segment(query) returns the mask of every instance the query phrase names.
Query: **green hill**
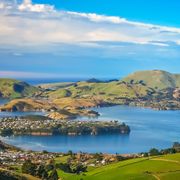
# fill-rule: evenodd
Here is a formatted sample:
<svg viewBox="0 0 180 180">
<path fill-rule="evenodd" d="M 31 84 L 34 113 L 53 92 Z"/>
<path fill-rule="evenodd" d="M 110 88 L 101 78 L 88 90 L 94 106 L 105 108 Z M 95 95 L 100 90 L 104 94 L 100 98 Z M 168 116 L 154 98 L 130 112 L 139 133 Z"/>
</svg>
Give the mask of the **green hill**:
<svg viewBox="0 0 180 180">
<path fill-rule="evenodd" d="M 52 87 L 48 91 L 44 90 L 42 93 L 43 96 L 52 98 L 75 97 L 85 98 L 94 96 L 98 96 L 104 100 L 112 100 L 120 98 L 124 98 L 131 99 L 135 98 L 144 97 L 154 92 L 154 90 L 159 90 L 171 87 L 171 88 L 180 87 L 180 74 L 172 74 L 168 72 L 159 70 L 153 70 L 151 71 L 140 71 L 129 75 L 121 80 L 117 81 L 103 82 L 95 80 L 97 79 L 92 79 L 89 81 L 83 81 L 75 83 L 68 83 L 60 84 L 56 83 L 56 85 L 44 86 L 42 84 L 42 88 L 46 89 L 48 87 Z M 29 96 L 36 92 L 38 89 L 37 87 L 33 87 L 26 83 L 21 81 L 9 79 L 0 79 L 0 97 L 9 97 L 13 98 L 18 97 Z"/>
<path fill-rule="evenodd" d="M 50 97 L 50 98 L 75 97 L 89 97 L 96 96 L 100 97 L 104 100 L 111 100 L 121 98 L 133 99 L 134 98 L 145 97 L 148 95 L 152 94 L 157 90 L 161 90 L 167 88 L 173 88 L 180 87 L 180 75 L 176 74 L 172 74 L 168 72 L 159 70 L 153 70 L 151 71 L 140 71 L 129 75 L 123 79 L 118 81 L 106 82 L 97 82 L 91 81 L 89 82 L 87 81 L 75 83 L 67 87 L 63 88 L 58 88 L 57 90 L 48 92 L 43 95 Z"/>
<path fill-rule="evenodd" d="M 152 89 L 148 87 L 141 84 L 134 84 L 132 85 L 128 83 L 124 83 L 120 81 L 113 81 L 115 82 L 103 83 L 93 83 L 83 82 L 79 82 L 74 85 L 71 86 L 64 89 L 59 89 L 55 91 L 51 92 L 46 92 L 44 95 L 49 97 L 52 98 L 72 97 L 73 98 L 82 98 L 97 97 L 109 102 L 109 100 L 112 100 L 116 98 L 132 98 L 143 97 L 147 95 L 148 93 L 152 91 Z"/>
<path fill-rule="evenodd" d="M 162 89 L 170 87 L 174 88 L 176 87 L 180 87 L 180 74 L 172 74 L 168 72 L 159 70 L 154 70 L 150 71 L 139 71 L 129 75 L 123 79 L 121 80 L 132 84 L 138 83 L 142 83 L 148 86 L 149 87 L 158 89 Z"/>
<path fill-rule="evenodd" d="M 142 158 L 134 159 L 123 161 L 109 165 L 97 168 L 93 168 L 83 175 L 76 175 L 65 173 L 61 171 L 58 171 L 59 176 L 63 178 L 61 179 L 68 180 L 81 180 L 79 179 L 88 180 L 117 180 L 122 179 L 131 180 L 129 179 L 138 180 L 176 180 L 180 179 L 180 154 L 173 154 L 171 155 L 167 155 L 148 158 Z"/>
<path fill-rule="evenodd" d="M 0 78 L 0 97 L 5 98 L 14 98 L 26 96 L 30 96 L 37 91 L 38 91 L 38 88 L 32 86 L 24 82 L 12 79 L 10 79 Z"/>
</svg>

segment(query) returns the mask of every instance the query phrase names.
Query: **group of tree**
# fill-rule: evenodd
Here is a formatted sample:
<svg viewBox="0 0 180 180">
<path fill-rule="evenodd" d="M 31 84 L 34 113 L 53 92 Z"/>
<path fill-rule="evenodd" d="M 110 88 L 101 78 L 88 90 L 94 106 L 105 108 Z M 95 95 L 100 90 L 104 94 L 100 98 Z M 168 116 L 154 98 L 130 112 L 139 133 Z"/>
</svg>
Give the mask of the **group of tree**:
<svg viewBox="0 0 180 180">
<path fill-rule="evenodd" d="M 179 153 L 180 151 L 180 143 L 176 142 L 175 142 L 171 148 L 170 148 L 159 150 L 155 148 L 150 149 L 150 151 L 149 152 L 141 153 L 144 154 L 145 157 L 152 156 L 162 155 L 169 154 Z"/>
<path fill-rule="evenodd" d="M 31 160 L 27 160 L 23 163 L 22 168 L 22 173 L 30 174 L 30 175 L 38 177 L 42 179 L 43 180 L 57 180 L 59 179 L 57 171 L 54 164 L 50 163 L 46 165 L 42 164 L 36 164 L 31 161 Z"/>
<path fill-rule="evenodd" d="M 73 164 L 67 162 L 65 163 L 58 163 L 56 164 L 56 168 L 61 170 L 67 173 L 70 173 L 79 174 L 83 172 L 87 172 L 87 166 L 85 166 L 82 164 L 81 163 Z"/>
<path fill-rule="evenodd" d="M 9 128 L 5 129 L 2 129 L 0 133 L 0 135 L 4 137 L 13 135 L 13 130 Z"/>
<path fill-rule="evenodd" d="M 71 163 L 70 159 L 69 161 L 68 159 L 66 163 L 55 163 L 54 160 L 50 160 L 47 164 L 39 164 L 33 163 L 31 160 L 27 160 L 23 163 L 22 168 L 22 173 L 30 174 L 30 175 L 41 178 L 43 180 L 58 180 L 59 177 L 58 176 L 57 169 L 59 169 L 67 173 L 72 173 L 79 174 L 83 172 L 87 172 L 87 166 L 85 166 L 81 163 L 76 163 L 78 164 Z"/>
</svg>

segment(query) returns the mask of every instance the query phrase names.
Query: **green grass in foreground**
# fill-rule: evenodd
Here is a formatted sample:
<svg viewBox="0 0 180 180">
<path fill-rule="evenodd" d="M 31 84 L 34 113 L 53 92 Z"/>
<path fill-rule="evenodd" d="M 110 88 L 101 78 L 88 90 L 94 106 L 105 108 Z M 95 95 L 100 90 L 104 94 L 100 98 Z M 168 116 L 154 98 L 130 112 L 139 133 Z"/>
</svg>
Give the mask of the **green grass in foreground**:
<svg viewBox="0 0 180 180">
<path fill-rule="evenodd" d="M 162 180 L 176 180 L 180 179 L 180 154 L 172 154 L 174 155 L 157 156 L 159 157 L 143 158 L 133 159 L 120 162 L 105 166 L 102 167 L 89 169 L 89 172 L 79 175 L 75 175 L 62 172 L 63 171 L 58 171 L 59 176 L 63 179 L 66 180 L 119 180 L 127 180 L 131 179 L 144 180 L 149 180 L 153 179 Z"/>
</svg>

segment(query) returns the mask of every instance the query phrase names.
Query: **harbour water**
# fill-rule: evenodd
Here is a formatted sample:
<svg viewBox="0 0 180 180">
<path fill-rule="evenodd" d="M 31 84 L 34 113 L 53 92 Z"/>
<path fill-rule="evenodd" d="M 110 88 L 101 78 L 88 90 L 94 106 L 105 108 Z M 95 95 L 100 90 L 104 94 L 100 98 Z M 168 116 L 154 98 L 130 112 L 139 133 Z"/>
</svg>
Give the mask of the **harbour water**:
<svg viewBox="0 0 180 180">
<path fill-rule="evenodd" d="M 120 153 L 135 153 L 148 151 L 149 149 L 154 147 L 160 149 L 167 148 L 172 146 L 173 142 L 180 141 L 180 111 L 155 111 L 155 110 L 136 107 L 122 106 L 112 106 L 114 107 L 92 108 L 92 109 L 99 112 L 102 115 L 99 117 L 91 120 L 117 120 L 121 122 L 124 122 L 129 125 L 131 129 L 131 133 L 128 135 L 114 135 L 82 136 L 17 136 L 5 138 L 4 140 L 9 143 L 18 146 L 22 148 L 34 150 L 45 150 L 53 152 L 66 152 L 69 150 L 76 152 L 82 151 L 83 152 L 87 152 Z M 82 116 L 81 120 L 90 120 L 87 118 Z"/>
</svg>

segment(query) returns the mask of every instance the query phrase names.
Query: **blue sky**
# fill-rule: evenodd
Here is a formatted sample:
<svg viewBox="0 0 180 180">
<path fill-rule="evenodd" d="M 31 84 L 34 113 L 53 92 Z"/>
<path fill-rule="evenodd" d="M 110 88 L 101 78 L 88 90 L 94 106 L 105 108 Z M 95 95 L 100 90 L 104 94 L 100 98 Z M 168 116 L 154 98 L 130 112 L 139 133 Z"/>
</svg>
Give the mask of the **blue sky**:
<svg viewBox="0 0 180 180">
<path fill-rule="evenodd" d="M 0 77 L 25 78 L 89 78 L 93 77 L 102 78 L 118 78 L 139 70 L 161 69 L 176 73 L 180 73 L 179 69 L 180 65 L 180 14 L 178 11 L 180 8 L 180 1 L 156 0 L 149 1 L 139 0 L 78 0 L 27 0 L 23 1 L 19 0 L 0 0 L 0 19 L 1 23 L 0 34 Z"/>
<path fill-rule="evenodd" d="M 124 17 L 131 20 L 164 25 L 180 27 L 180 11 L 179 13 L 180 5 L 180 1 L 178 0 L 172 0 L 174 1 L 166 0 L 112 0 L 34 0 L 34 2 L 39 3 L 53 4 L 60 10 L 69 10 L 73 11 L 91 13 L 104 14 L 112 16 L 117 16 Z"/>
</svg>

